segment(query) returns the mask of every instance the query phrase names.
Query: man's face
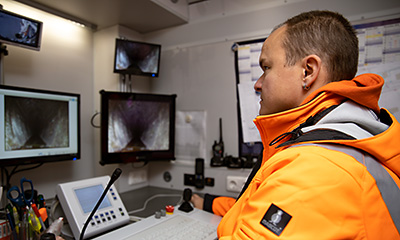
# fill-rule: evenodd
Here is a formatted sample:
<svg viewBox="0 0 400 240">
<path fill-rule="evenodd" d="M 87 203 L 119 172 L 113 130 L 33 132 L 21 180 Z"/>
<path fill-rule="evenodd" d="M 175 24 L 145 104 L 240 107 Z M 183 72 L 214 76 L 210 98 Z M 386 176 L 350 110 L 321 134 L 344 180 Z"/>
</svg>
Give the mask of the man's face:
<svg viewBox="0 0 400 240">
<path fill-rule="evenodd" d="M 301 66 L 300 61 L 293 66 L 286 66 L 286 58 L 285 51 L 282 46 L 282 39 L 287 27 L 283 26 L 273 32 L 266 40 L 263 45 L 260 57 L 260 66 L 264 73 L 257 81 L 254 86 L 255 90 L 261 93 L 260 109 L 259 114 L 264 115 L 280 112 L 299 106 L 303 99 L 304 95 L 302 85 L 302 80 L 304 76 L 304 71 Z"/>
</svg>

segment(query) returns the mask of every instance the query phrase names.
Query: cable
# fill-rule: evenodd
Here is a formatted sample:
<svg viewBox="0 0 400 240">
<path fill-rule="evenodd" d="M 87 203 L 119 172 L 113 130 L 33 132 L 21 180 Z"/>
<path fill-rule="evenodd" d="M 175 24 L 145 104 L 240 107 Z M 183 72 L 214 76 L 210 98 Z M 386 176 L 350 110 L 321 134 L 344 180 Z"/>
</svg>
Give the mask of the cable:
<svg viewBox="0 0 400 240">
<path fill-rule="evenodd" d="M 129 80 L 128 84 L 127 89 L 128 92 L 132 92 L 132 81 L 130 73 L 129 76 L 128 74 Z"/>
<path fill-rule="evenodd" d="M 126 92 L 126 88 L 125 90 L 126 84 L 126 78 L 125 74 L 120 74 L 120 80 L 119 78 L 120 82 L 119 80 L 120 88 L 120 92 Z"/>
<path fill-rule="evenodd" d="M 49 216 L 47 217 L 50 218 L 53 222 L 56 218 L 55 217 L 56 213 L 55 215 L 56 208 L 60 205 L 60 203 L 57 196 L 56 196 L 52 202 Z"/>
<path fill-rule="evenodd" d="M 44 164 L 42 163 L 40 163 L 34 166 L 21 169 L 17 170 L 20 165 L 16 165 L 12 170 L 10 174 L 7 169 L 4 167 L 2 168 L 6 176 L 6 185 L 2 187 L 5 187 L 5 191 L 8 191 L 11 186 L 10 184 L 12 176 L 17 173 L 24 171 L 30 170 L 38 168 Z M 2 177 L 3 179 L 3 176 Z"/>
<path fill-rule="evenodd" d="M 101 112 L 97 112 L 96 110 L 96 113 L 92 116 L 91 121 L 90 121 L 92 126 L 96 128 L 100 128 L 102 126 L 98 125 L 100 126 L 96 126 L 94 123 L 94 119 L 96 116 L 101 114 Z"/>
<path fill-rule="evenodd" d="M 151 197 L 146 200 L 143 207 L 139 209 L 133 210 L 129 212 L 128 211 L 128 215 L 130 215 L 134 213 L 142 211 L 146 209 L 148 202 L 149 202 L 154 199 L 160 197 L 180 197 L 180 198 L 176 205 L 178 205 L 182 200 L 182 195 L 180 194 L 157 194 Z"/>
<path fill-rule="evenodd" d="M 42 163 L 40 163 L 35 166 L 22 169 L 18 170 L 16 170 L 20 165 L 15 166 L 13 170 L 10 175 L 12 176 L 12 175 L 17 173 L 20 172 L 34 169 L 38 168 L 44 164 Z"/>
</svg>

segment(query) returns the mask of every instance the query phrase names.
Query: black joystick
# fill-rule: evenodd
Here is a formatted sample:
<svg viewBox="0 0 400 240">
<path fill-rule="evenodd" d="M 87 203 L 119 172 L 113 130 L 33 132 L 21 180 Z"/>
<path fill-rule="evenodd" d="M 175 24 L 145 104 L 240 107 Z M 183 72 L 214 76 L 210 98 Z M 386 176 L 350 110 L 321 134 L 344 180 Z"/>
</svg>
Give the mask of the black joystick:
<svg viewBox="0 0 400 240">
<path fill-rule="evenodd" d="M 193 210 L 193 208 L 190 203 L 189 201 L 191 200 L 192 194 L 192 190 L 188 188 L 185 188 L 183 192 L 183 202 L 179 208 L 178 209 L 185 212 L 189 212 Z"/>
</svg>

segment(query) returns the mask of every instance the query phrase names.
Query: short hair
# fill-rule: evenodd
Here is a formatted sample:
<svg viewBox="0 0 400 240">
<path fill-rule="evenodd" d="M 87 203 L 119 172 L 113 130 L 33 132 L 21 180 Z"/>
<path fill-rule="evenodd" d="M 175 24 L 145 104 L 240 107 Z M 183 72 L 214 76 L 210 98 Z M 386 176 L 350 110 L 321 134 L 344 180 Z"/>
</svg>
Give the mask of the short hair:
<svg viewBox="0 0 400 240">
<path fill-rule="evenodd" d="M 298 15 L 289 19 L 280 26 L 287 26 L 282 44 L 286 54 L 286 65 L 293 66 L 296 62 L 309 55 L 314 54 L 320 57 L 324 63 L 330 76 L 329 81 L 351 80 L 355 76 L 357 71 L 359 50 L 358 47 L 358 39 L 355 31 L 347 19 L 338 13 L 329 11 L 310 11 Z"/>
</svg>

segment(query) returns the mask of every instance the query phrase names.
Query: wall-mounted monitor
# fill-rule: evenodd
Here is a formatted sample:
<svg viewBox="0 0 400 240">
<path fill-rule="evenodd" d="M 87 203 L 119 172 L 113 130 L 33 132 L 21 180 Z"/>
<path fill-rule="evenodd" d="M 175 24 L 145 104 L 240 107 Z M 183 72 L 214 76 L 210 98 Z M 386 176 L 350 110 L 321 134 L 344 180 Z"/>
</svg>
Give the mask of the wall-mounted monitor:
<svg viewBox="0 0 400 240">
<path fill-rule="evenodd" d="M 116 39 L 115 49 L 114 68 L 114 73 L 117 73 L 131 75 L 137 75 L 154 77 L 158 77 L 159 73 L 161 46 L 161 45 L 128 40 L 122 39 Z"/>
<path fill-rule="evenodd" d="M 69 160 L 75 160 L 80 158 L 80 95 L 78 94 L 25 88 L 0 85 L 0 166 L 30 164 Z"/>
<path fill-rule="evenodd" d="M 119 92 L 111 92 L 101 91 L 101 159 L 100 164 L 124 163 L 144 161 L 143 162 L 162 160 L 175 160 L 175 105 L 176 95 L 167 95 Z"/>
<path fill-rule="evenodd" d="M 8 11 L 0 9 L 0 42 L 7 44 L 14 45 L 31 49 L 39 51 L 41 44 L 41 39 L 43 24 L 42 22 Z"/>
</svg>

